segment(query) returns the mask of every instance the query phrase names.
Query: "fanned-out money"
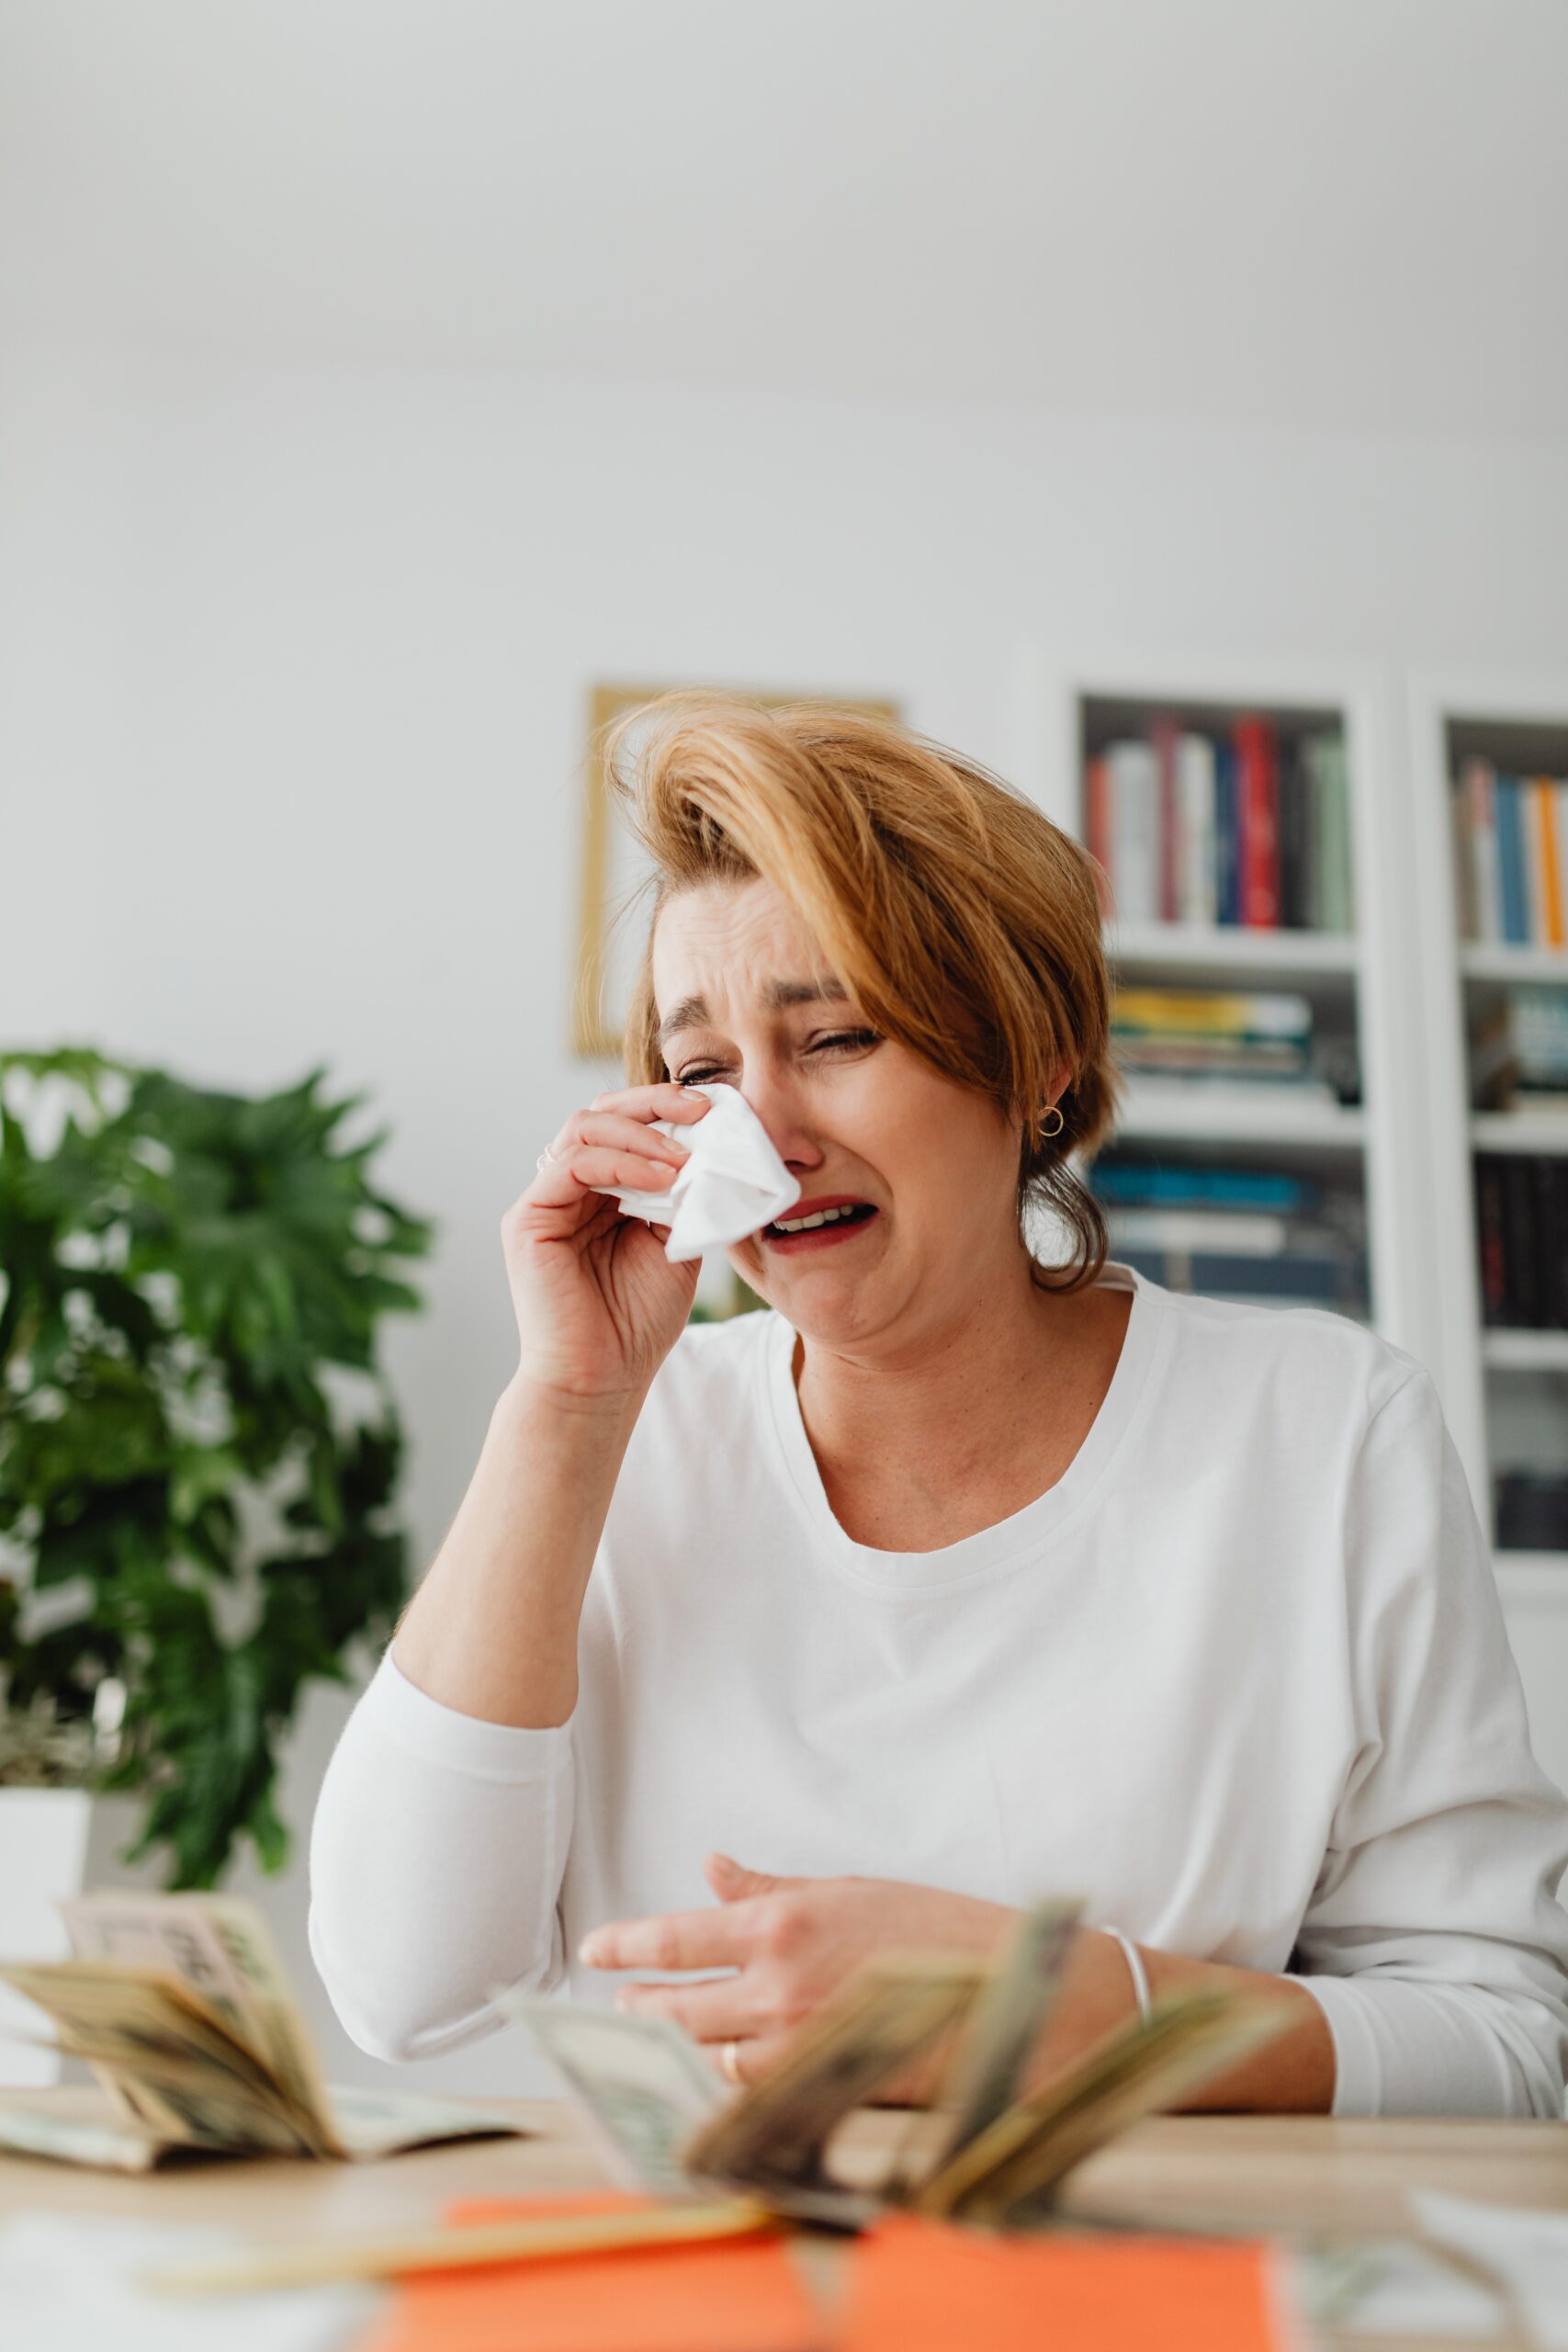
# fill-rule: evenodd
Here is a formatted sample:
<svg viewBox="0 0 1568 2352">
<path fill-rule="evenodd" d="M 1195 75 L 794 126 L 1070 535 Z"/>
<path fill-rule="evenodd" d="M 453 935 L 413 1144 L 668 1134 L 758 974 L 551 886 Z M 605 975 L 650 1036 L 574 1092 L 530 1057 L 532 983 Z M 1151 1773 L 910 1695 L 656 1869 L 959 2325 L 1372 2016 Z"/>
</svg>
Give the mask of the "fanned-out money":
<svg viewBox="0 0 1568 2352">
<path fill-rule="evenodd" d="M 558 2071 L 613 2178 L 622 2186 L 668 2197 L 691 2193 L 681 2154 L 701 2124 L 724 2104 L 725 2092 L 688 2036 L 668 2020 L 632 2018 L 501 1992 L 496 2000 L 526 2030 Z"/>
<path fill-rule="evenodd" d="M 173 2149 L 336 2158 L 370 2157 L 437 2140 L 516 2132 L 516 2122 L 495 2112 L 423 2098 L 327 2090 L 279 1957 L 257 1912 L 237 1899 L 216 1896 L 98 1894 L 62 1905 L 74 1956 L 66 1962 L 0 1964 L 0 1975 L 51 2018 L 59 2048 L 88 2064 L 109 2093 L 118 2114 L 87 2121 L 23 2100 L 0 2104 L 0 2149 L 131 2171 L 146 2170 Z"/>
<path fill-rule="evenodd" d="M 1018 2224 L 1044 2214 L 1055 2188 L 1077 2164 L 1138 2120 L 1170 2105 L 1272 2038 L 1292 2018 L 1284 2004 L 1266 1997 L 1200 1989 L 1168 1996 L 1154 2006 L 1147 2022 L 1138 2019 L 1115 2032 L 1033 2096 L 1020 2098 L 923 2184 L 911 2200 L 920 2211 L 980 2222 Z"/>
<path fill-rule="evenodd" d="M 556 2064 L 599 2141 L 614 2143 L 618 2178 L 662 2195 L 738 2190 L 790 2217 L 860 2228 L 891 2204 L 994 2227 L 1035 2227 L 1049 2219 L 1055 2190 L 1073 2165 L 1135 2121 L 1182 2098 L 1286 2029 L 1293 2014 L 1286 2004 L 1262 1994 L 1201 1989 L 1169 1996 L 1032 2090 L 1028 2070 L 1071 1951 L 1081 1905 L 1054 1898 L 1032 1908 L 996 1965 L 937 1954 L 891 1955 L 869 1963 L 799 2037 L 780 2069 L 734 2096 L 722 2087 L 688 2038 L 669 2022 L 498 1997 Z M 919 2171 L 902 2170 L 874 2191 L 846 2188 L 828 2169 L 829 2142 L 843 2119 L 957 2032 L 934 2102 L 938 2121 Z"/>
<path fill-rule="evenodd" d="M 825 2167 L 829 2139 L 846 2116 L 936 2045 L 968 2012 L 985 1978 L 984 1965 L 970 1957 L 913 1956 L 874 1962 L 856 1976 L 845 1996 L 803 2032 L 781 2068 L 721 2109 L 683 2152 L 688 2172 L 705 2185 L 742 2182 L 765 2202 L 805 2218 L 859 2225 L 872 2218 L 883 2200 L 834 2184 Z"/>
</svg>

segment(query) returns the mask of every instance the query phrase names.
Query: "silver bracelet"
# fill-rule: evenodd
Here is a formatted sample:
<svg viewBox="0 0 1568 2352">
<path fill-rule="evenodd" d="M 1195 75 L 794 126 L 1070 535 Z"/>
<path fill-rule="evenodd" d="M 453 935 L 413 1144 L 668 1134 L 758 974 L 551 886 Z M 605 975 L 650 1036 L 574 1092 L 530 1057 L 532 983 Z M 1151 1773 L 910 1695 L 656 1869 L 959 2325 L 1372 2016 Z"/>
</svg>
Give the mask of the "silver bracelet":
<svg viewBox="0 0 1568 2352">
<path fill-rule="evenodd" d="M 1132 1979 L 1141 2021 L 1146 2025 L 1150 2019 L 1152 2005 L 1147 1974 L 1142 1957 L 1136 1946 L 1125 1933 L 1114 1926 L 1102 1926 L 1100 1931 L 1110 1936 L 1118 1943 L 1125 1959 Z"/>
</svg>

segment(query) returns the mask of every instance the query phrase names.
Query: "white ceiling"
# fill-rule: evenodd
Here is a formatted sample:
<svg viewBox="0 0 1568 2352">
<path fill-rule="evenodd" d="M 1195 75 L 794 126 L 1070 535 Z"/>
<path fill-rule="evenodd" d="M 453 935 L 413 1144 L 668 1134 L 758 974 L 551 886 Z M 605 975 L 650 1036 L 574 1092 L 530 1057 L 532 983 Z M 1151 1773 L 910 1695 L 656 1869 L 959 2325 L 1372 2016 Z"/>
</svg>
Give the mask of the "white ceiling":
<svg viewBox="0 0 1568 2352">
<path fill-rule="evenodd" d="M 267 356 L 517 366 L 805 390 L 1000 399 L 1072 410 L 1351 429 L 1568 437 L 1568 0 L 0 0 L 0 330 L 199 343 Z"/>
</svg>

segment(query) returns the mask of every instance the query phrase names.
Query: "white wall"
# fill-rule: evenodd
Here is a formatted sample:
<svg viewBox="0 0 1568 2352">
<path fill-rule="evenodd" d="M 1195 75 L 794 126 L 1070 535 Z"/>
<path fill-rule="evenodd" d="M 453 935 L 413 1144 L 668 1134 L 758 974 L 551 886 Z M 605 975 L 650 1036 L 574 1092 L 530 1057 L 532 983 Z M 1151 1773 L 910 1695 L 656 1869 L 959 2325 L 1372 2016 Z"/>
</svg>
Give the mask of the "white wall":
<svg viewBox="0 0 1568 2352">
<path fill-rule="evenodd" d="M 74 1036 L 247 1087 L 287 1081 L 320 1057 L 374 1095 L 395 1126 L 387 1183 L 442 1223 L 426 1318 L 396 1330 L 391 1353 L 414 1443 L 410 1499 L 422 1555 L 434 1547 L 459 1495 L 512 1345 L 496 1223 L 566 1110 L 604 1083 L 565 1051 L 577 880 L 577 765 L 591 681 L 707 679 L 896 694 L 918 725 L 1008 769 L 1020 657 L 1127 643 L 1205 657 L 1539 667 L 1561 659 L 1568 447 L 1286 436 L 1067 419 L 1026 412 L 655 390 L 507 375 L 265 369 L 187 353 L 35 345 L 6 353 L 0 404 L 0 1035 L 31 1043 Z M 1568 1779 L 1568 1655 L 1557 1618 L 1526 1659 L 1542 1753 Z M 320 1693 L 290 1766 L 288 1796 L 299 1836 L 342 1702 Z M 422 2071 L 445 2085 L 504 2088 L 522 2079 L 521 2055 L 501 2041 Z M 303 1973 L 299 1869 L 268 1895 Z M 332 2071 L 373 2079 L 321 2011 Z"/>
</svg>

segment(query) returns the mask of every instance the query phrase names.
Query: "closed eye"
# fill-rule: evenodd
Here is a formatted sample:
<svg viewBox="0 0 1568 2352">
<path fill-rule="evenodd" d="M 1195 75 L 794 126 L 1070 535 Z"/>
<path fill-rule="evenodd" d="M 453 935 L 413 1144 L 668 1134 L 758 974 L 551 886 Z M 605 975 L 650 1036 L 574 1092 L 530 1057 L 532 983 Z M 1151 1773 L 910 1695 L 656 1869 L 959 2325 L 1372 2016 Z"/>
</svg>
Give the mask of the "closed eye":
<svg viewBox="0 0 1568 2352">
<path fill-rule="evenodd" d="M 816 1041 L 810 1050 L 815 1051 L 852 1050 L 869 1047 L 880 1042 L 879 1033 L 863 1029 L 840 1034 Z"/>
<path fill-rule="evenodd" d="M 809 1054 L 830 1054 L 848 1053 L 868 1049 L 881 1042 L 880 1034 L 864 1028 L 829 1035 L 814 1040 L 807 1049 Z M 685 1085 L 715 1082 L 724 1077 L 724 1069 L 715 1067 L 697 1067 L 682 1071 L 677 1082 Z"/>
</svg>

